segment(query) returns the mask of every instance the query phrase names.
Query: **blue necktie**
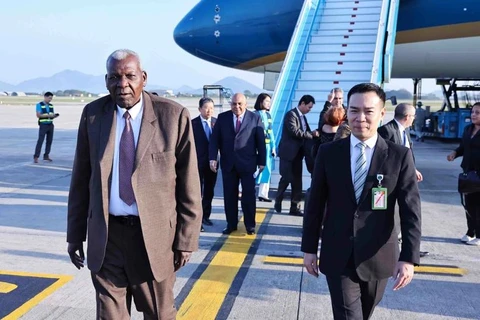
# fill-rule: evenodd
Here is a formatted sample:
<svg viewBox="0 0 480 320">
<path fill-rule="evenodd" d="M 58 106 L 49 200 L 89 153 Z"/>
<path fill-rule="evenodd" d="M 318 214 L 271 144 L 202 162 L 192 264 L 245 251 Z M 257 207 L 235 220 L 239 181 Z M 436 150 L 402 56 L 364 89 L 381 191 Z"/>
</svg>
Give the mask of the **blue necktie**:
<svg viewBox="0 0 480 320">
<path fill-rule="evenodd" d="M 204 130 L 208 141 L 210 140 L 211 130 L 211 129 L 207 121 L 203 121 L 204 125 Z"/>
</svg>

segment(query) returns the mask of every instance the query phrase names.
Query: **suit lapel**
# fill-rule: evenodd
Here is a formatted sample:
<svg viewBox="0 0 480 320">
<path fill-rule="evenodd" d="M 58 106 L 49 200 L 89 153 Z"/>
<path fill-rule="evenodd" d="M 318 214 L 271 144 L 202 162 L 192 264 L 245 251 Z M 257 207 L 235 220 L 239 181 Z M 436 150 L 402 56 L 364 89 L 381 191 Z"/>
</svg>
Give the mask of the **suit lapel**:
<svg viewBox="0 0 480 320">
<path fill-rule="evenodd" d="M 157 118 L 153 110 L 153 104 L 148 94 L 143 93 L 143 115 L 141 124 L 136 152 L 135 162 L 133 175 L 134 175 L 142 160 L 147 150 L 156 130 L 154 123 L 157 119 Z"/>
<path fill-rule="evenodd" d="M 363 202 L 371 189 L 372 189 L 374 185 L 377 181 L 376 176 L 378 174 L 382 174 L 383 165 L 387 157 L 388 153 L 388 147 L 384 139 L 378 136 L 378 138 L 373 155 L 372 156 L 371 162 L 367 176 L 359 203 L 359 204 Z"/>
<path fill-rule="evenodd" d="M 341 140 L 339 155 L 337 158 L 339 163 L 339 168 L 348 168 L 345 170 L 338 170 L 338 175 L 344 175 L 339 177 L 338 181 L 345 181 L 345 185 L 347 186 L 347 192 L 350 198 L 356 206 L 356 200 L 353 182 L 353 178 L 351 170 L 351 163 L 350 142 L 350 138 L 346 138 Z"/>
<path fill-rule="evenodd" d="M 100 129 L 100 141 L 98 157 L 100 166 L 102 186 L 103 209 L 104 211 L 105 219 L 107 219 L 109 210 L 108 208 L 109 202 L 111 184 L 112 170 L 116 136 L 116 115 L 117 115 L 115 103 L 111 101 L 104 105 L 104 112 L 101 120 Z"/>
</svg>

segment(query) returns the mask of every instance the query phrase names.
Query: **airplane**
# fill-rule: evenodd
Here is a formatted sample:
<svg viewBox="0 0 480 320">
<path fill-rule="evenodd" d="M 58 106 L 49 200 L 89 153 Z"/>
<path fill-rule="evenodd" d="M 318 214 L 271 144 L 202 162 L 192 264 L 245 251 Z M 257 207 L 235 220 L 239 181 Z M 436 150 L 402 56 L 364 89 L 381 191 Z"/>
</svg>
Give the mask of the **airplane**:
<svg viewBox="0 0 480 320">
<path fill-rule="evenodd" d="M 177 44 L 186 51 L 199 58 L 222 66 L 262 73 L 267 71 L 280 72 L 303 2 L 303 0 L 265 0 L 261 1 L 201 0 L 179 23 L 174 31 L 174 38 Z M 479 78 L 480 70 L 477 51 L 480 46 L 480 0 L 400 0 L 391 78 L 453 78 L 472 79 Z"/>
</svg>

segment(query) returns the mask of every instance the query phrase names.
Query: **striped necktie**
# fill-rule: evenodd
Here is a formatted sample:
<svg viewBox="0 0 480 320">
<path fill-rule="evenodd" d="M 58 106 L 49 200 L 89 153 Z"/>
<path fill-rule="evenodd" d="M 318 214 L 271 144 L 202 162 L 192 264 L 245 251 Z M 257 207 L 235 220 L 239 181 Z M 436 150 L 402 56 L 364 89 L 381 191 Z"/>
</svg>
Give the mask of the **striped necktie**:
<svg viewBox="0 0 480 320">
<path fill-rule="evenodd" d="M 367 161 L 365 149 L 366 149 L 366 143 L 360 142 L 355 146 L 360 149 L 360 153 L 356 160 L 355 164 L 354 183 L 354 187 L 357 203 L 359 203 L 360 197 L 362 193 L 364 186 L 367 174 Z"/>
</svg>

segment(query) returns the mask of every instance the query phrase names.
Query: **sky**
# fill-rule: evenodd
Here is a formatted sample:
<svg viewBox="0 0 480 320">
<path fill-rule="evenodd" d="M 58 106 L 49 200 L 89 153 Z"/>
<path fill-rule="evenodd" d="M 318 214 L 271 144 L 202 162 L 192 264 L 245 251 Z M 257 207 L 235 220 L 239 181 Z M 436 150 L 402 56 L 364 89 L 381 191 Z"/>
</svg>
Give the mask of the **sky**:
<svg viewBox="0 0 480 320">
<path fill-rule="evenodd" d="M 120 47 L 134 50 L 140 55 L 144 69 L 148 72 L 150 84 L 177 88 L 183 85 L 188 85 L 195 88 L 217 81 L 228 76 L 234 76 L 250 82 L 259 87 L 263 87 L 263 75 L 219 66 L 200 59 L 186 52 L 175 44 L 173 37 L 173 31 L 176 25 L 200 0 L 139 0 L 135 1 L 117 0 L 84 0 L 79 2 L 60 0 L 2 0 L 0 15 L 0 36 L 2 47 L 0 51 L 0 80 L 12 84 L 17 84 L 25 80 L 44 76 L 48 77 L 66 69 L 74 70 L 93 75 L 103 75 L 105 71 L 105 61 L 109 54 Z M 412 79 L 392 80 L 385 88 L 390 89 L 406 88 L 412 92 Z M 438 89 L 432 79 L 423 82 L 423 92 L 427 93 Z"/>
</svg>

